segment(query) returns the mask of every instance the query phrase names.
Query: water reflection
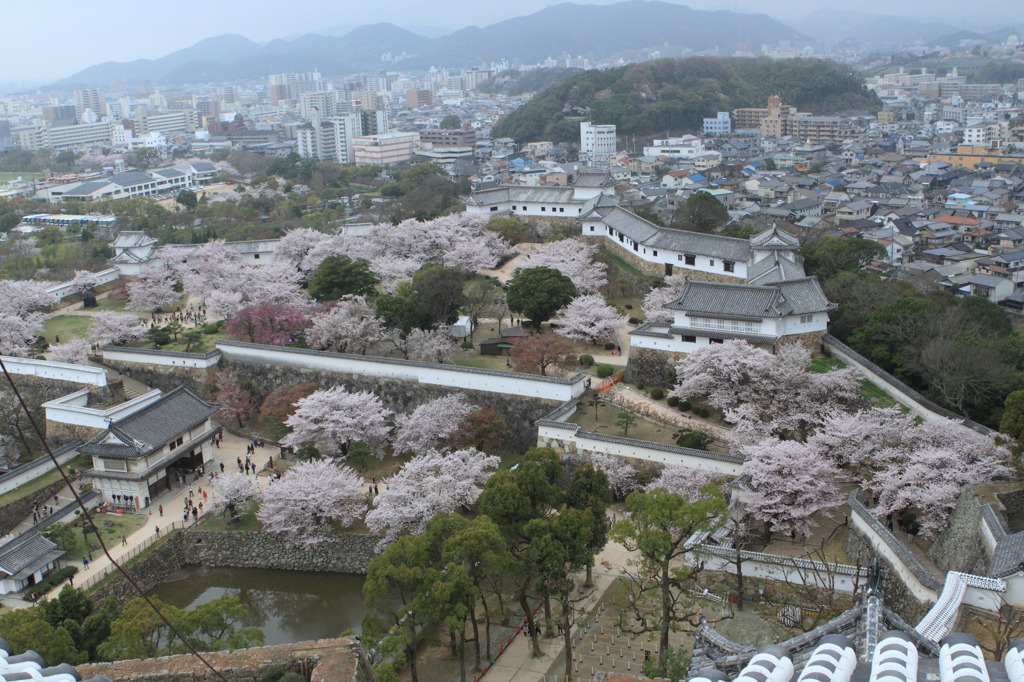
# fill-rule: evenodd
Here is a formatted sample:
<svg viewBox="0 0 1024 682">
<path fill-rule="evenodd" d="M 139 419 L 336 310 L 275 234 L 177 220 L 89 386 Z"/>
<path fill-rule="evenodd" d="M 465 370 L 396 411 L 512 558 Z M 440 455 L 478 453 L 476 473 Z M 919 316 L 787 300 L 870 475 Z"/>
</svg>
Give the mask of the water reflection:
<svg viewBox="0 0 1024 682">
<path fill-rule="evenodd" d="M 225 595 L 238 596 L 251 614 L 247 625 L 263 628 L 268 645 L 335 637 L 347 629 L 358 631 L 364 613 L 362 591 L 365 576 L 324 573 L 253 569 L 188 567 L 182 579 L 161 584 L 149 592 L 167 603 L 184 608 L 190 608 Z"/>
</svg>

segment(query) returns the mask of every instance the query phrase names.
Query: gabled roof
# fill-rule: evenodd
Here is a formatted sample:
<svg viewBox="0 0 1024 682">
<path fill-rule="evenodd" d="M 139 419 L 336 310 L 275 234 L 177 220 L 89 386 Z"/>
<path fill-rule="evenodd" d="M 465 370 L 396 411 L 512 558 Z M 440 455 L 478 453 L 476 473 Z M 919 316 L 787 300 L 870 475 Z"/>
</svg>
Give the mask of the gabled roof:
<svg viewBox="0 0 1024 682">
<path fill-rule="evenodd" d="M 692 313 L 739 318 L 757 319 L 782 317 L 828 311 L 837 307 L 828 301 L 816 279 L 810 277 L 768 286 L 729 284 L 710 282 L 689 281 L 684 284 L 680 296 L 674 301 L 666 304 L 666 308 Z"/>
<path fill-rule="evenodd" d="M 775 223 L 771 227 L 751 237 L 749 241 L 752 249 L 757 250 L 793 250 L 799 248 L 799 242 L 797 238 L 780 229 Z"/>
<path fill-rule="evenodd" d="M 763 285 L 774 284 L 784 281 L 806 278 L 806 274 L 801 264 L 779 255 L 779 251 L 774 251 L 768 256 L 755 263 L 748 268 L 748 283 L 755 285 Z"/>
<path fill-rule="evenodd" d="M 204 401 L 182 385 L 141 409 L 111 424 L 107 430 L 79 448 L 82 453 L 118 458 L 131 458 L 146 455 L 162 447 L 169 441 L 206 420 L 218 410 L 218 405 Z"/>
<path fill-rule="evenodd" d="M 114 248 L 129 248 L 133 247 L 146 246 L 157 243 L 157 239 L 150 237 L 143 232 L 139 231 L 123 231 L 118 233 L 111 245 Z"/>
<path fill-rule="evenodd" d="M 5 573 L 10 576 L 14 576 L 24 569 L 34 564 L 54 551 L 58 551 L 55 543 L 39 534 L 35 529 L 23 533 L 5 544 L 0 545 L 0 573 Z"/>
</svg>

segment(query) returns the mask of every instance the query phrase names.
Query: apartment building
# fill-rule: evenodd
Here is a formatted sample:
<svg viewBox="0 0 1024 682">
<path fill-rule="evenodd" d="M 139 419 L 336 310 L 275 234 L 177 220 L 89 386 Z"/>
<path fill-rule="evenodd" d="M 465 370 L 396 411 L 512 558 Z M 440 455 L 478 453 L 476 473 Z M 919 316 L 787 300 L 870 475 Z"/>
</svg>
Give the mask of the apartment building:
<svg viewBox="0 0 1024 682">
<path fill-rule="evenodd" d="M 367 135 L 354 137 L 352 143 L 354 161 L 355 165 L 360 166 L 374 165 L 384 166 L 411 161 L 413 157 L 414 147 L 419 135 L 415 133 L 407 133 L 397 132 L 374 135 Z"/>
<path fill-rule="evenodd" d="M 616 153 L 617 147 L 616 126 L 608 124 L 595 125 L 590 122 L 580 122 L 581 154 L 591 162 L 606 163 L 609 157 Z"/>
</svg>

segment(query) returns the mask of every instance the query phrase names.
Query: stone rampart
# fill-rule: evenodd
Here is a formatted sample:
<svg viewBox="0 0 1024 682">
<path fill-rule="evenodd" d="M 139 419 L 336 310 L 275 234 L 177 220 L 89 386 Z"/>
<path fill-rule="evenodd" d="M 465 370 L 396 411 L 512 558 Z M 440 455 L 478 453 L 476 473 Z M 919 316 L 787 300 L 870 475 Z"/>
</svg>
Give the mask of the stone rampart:
<svg viewBox="0 0 1024 682">
<path fill-rule="evenodd" d="M 277 534 L 253 531 L 211 531 L 192 529 L 183 533 L 180 545 L 183 564 L 216 567 L 254 568 L 356 574 L 365 574 L 370 562 L 376 554 L 375 547 L 380 540 L 378 536 L 366 534 L 348 534 L 311 546 L 298 545 Z"/>
<path fill-rule="evenodd" d="M 365 682 L 374 679 L 357 643 L 348 638 L 300 642 L 225 652 L 205 653 L 204 658 L 219 672 L 219 676 L 197 662 L 191 654 L 168 656 L 150 659 L 87 664 L 78 666 L 77 670 L 83 679 L 101 675 L 113 680 L 130 680 L 134 682 L 202 682 L 226 679 L 230 682 L 252 682 L 263 679 L 275 669 L 295 672 L 311 682 Z"/>
<path fill-rule="evenodd" d="M 144 590 L 148 591 L 187 566 L 250 568 L 356 574 L 365 574 L 380 538 L 369 534 L 344 534 L 332 540 L 308 547 L 290 543 L 287 538 L 274 534 L 256 531 L 210 531 L 192 527 L 172 533 L 139 558 L 129 563 L 126 569 Z M 112 595 L 123 605 L 137 596 L 128 579 L 119 573 L 113 573 L 98 585 L 91 596 L 99 602 Z"/>
<path fill-rule="evenodd" d="M 928 552 L 928 556 L 934 561 L 936 566 L 945 571 L 954 571 L 984 576 L 987 572 L 987 558 L 982 531 L 982 514 L 980 500 L 974 491 L 967 487 L 960 496 L 955 507 L 950 516 L 948 525 L 936 538 Z"/>
</svg>

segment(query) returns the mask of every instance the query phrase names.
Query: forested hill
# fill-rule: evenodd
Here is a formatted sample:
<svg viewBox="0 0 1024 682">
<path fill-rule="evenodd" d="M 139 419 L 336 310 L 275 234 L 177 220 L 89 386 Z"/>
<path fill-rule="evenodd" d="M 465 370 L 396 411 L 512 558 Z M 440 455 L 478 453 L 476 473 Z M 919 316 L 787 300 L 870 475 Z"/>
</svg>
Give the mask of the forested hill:
<svg viewBox="0 0 1024 682">
<path fill-rule="evenodd" d="M 493 137 L 511 137 L 522 143 L 534 141 L 576 142 L 579 138 L 579 120 L 589 120 L 601 124 L 616 124 L 620 135 L 649 136 L 699 131 L 702 118 L 739 107 L 765 107 L 768 95 L 779 94 L 785 103 L 816 114 L 828 114 L 851 110 L 878 111 L 882 105 L 874 94 L 864 88 L 862 79 L 847 67 L 829 61 L 812 59 L 790 60 L 697 57 L 684 59 L 663 59 L 614 69 L 585 71 L 568 77 L 542 90 L 528 103 L 504 117 L 494 126 Z"/>
</svg>

